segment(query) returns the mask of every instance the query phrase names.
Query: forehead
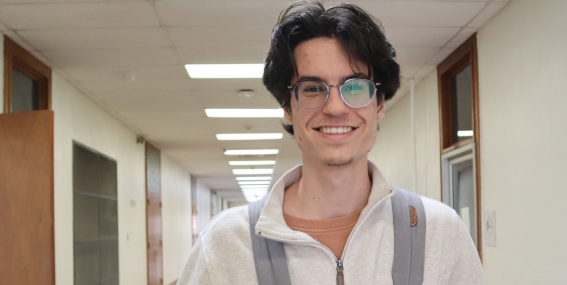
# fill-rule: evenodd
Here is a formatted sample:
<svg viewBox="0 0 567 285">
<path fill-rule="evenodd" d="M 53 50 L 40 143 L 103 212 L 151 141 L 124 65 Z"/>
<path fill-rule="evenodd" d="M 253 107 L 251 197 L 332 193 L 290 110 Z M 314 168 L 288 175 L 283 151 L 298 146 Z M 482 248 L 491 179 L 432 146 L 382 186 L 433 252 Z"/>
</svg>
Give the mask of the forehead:
<svg viewBox="0 0 567 285">
<path fill-rule="evenodd" d="M 341 46 L 338 40 L 331 38 L 316 38 L 301 43 L 294 49 L 294 56 L 297 67 L 297 77 L 308 75 L 309 76 L 316 76 L 330 80 L 336 77 L 342 77 L 358 73 L 367 74 L 368 70 L 365 64 L 359 61 L 353 61 L 351 66 L 351 60 L 348 55 Z"/>
</svg>

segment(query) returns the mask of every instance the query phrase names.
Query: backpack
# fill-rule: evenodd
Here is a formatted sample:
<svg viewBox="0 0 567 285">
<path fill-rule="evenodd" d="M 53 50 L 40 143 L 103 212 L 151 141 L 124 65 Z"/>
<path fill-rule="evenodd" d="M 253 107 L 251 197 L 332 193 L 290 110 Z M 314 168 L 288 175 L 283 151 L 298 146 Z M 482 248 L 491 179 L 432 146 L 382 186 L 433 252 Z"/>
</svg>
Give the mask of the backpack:
<svg viewBox="0 0 567 285">
<path fill-rule="evenodd" d="M 414 193 L 391 186 L 396 192 L 392 199 L 393 220 L 394 228 L 394 257 L 392 269 L 393 285 L 418 285 L 423 283 L 425 251 L 425 239 L 426 223 L 424 207 L 420 196 Z M 278 241 L 271 240 L 255 234 L 255 228 L 268 196 L 267 194 L 263 199 L 254 202 L 249 205 L 249 218 L 254 260 L 259 285 L 291 285 L 283 243 Z M 344 284 L 342 277 L 337 274 L 337 284 Z M 336 270 L 342 274 L 342 264 Z"/>
</svg>

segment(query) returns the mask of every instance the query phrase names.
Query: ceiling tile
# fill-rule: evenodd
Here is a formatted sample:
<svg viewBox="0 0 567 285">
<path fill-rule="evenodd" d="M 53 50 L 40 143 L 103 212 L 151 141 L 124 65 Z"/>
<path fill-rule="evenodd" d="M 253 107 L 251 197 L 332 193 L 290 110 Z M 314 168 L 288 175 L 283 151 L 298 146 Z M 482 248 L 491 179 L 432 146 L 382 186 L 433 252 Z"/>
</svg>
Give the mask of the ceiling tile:
<svg viewBox="0 0 567 285">
<path fill-rule="evenodd" d="M 431 73 L 431 72 L 437 68 L 437 66 L 435 65 L 424 65 L 415 73 L 414 78 L 421 78 L 425 77 Z"/>
<path fill-rule="evenodd" d="M 397 48 L 396 50 L 398 63 L 403 64 L 421 64 L 425 63 L 433 56 L 439 51 L 439 48 Z"/>
<path fill-rule="evenodd" d="M 462 27 L 472 19 L 482 8 L 486 4 L 483 2 L 450 2 L 428 1 L 362 1 L 357 3 L 379 19 L 385 26 L 388 32 L 388 27 L 396 26 L 409 27 Z"/>
<path fill-rule="evenodd" d="M 93 29 L 51 30 L 23 30 L 18 33 L 38 50 L 58 50 L 81 49 L 107 49 L 130 48 L 149 48 L 166 47 L 170 46 L 167 37 L 161 28 L 116 28 L 112 29 Z"/>
<path fill-rule="evenodd" d="M 288 3 L 281 1 L 157 1 L 155 4 L 160 15 L 166 26 L 252 26 L 261 25 L 274 26 L 281 11 L 287 7 Z"/>
<path fill-rule="evenodd" d="M 402 64 L 401 67 L 401 73 L 402 77 L 409 78 L 413 76 L 415 72 L 416 72 L 420 69 L 422 65 L 414 64 Z"/>
<path fill-rule="evenodd" d="M 158 93 L 162 91 L 168 92 L 173 91 L 191 91 L 192 89 L 190 79 L 176 79 L 172 80 L 137 80 L 133 82 L 124 80 L 104 81 L 80 81 L 81 84 L 93 92 L 154 92 Z"/>
<path fill-rule="evenodd" d="M 267 53 L 268 47 L 252 47 L 248 48 L 234 47 L 192 47 L 190 48 L 179 48 L 178 53 L 184 63 L 189 64 L 224 64 L 247 63 L 263 63 Z"/>
<path fill-rule="evenodd" d="M 438 47 L 444 46 L 459 30 L 459 28 L 434 28 L 404 27 L 387 27 L 386 33 L 389 40 L 395 48 L 400 47 L 417 47 L 421 48 Z"/>
<path fill-rule="evenodd" d="M 7 27 L 2 23 L 0 21 L 0 31 L 8 30 L 8 27 Z"/>
<path fill-rule="evenodd" d="M 440 63 L 450 55 L 455 49 L 456 48 L 443 48 L 428 61 L 428 64 L 438 65 Z"/>
<path fill-rule="evenodd" d="M 127 2 L 121 3 L 115 2 L 93 3 L 62 3 L 42 4 L 38 3 L 30 4 L 10 4 L 2 5 L 0 11 L 0 18 L 2 22 L 14 29 L 18 30 L 27 29 L 65 29 L 98 28 L 141 27 L 159 27 L 159 21 L 151 6 L 151 2 Z"/>
<path fill-rule="evenodd" d="M 9 30 L 5 30 L 7 31 L 2 31 L 3 34 L 11 39 L 25 49 L 29 51 L 35 51 L 35 48 L 28 43 L 24 40 L 18 35 L 13 31 Z"/>
<path fill-rule="evenodd" d="M 490 2 L 486 7 L 486 8 L 481 11 L 469 24 L 468 27 L 478 28 L 485 24 L 485 23 L 499 12 L 508 2 Z"/>
<path fill-rule="evenodd" d="M 445 47 L 451 48 L 455 48 L 459 46 L 468 39 L 471 35 L 475 33 L 477 29 L 475 28 L 463 28 Z"/>
<path fill-rule="evenodd" d="M 169 48 L 156 48 L 152 49 L 136 49 L 82 50 L 68 50 L 46 51 L 43 53 L 59 67 L 109 66 L 128 66 L 126 65 L 138 66 L 142 64 L 149 65 L 157 65 L 178 64 L 177 59 L 173 50 Z"/>
<path fill-rule="evenodd" d="M 170 101 L 178 101 L 193 100 L 193 98 L 199 98 L 192 92 L 183 91 L 175 92 L 150 92 L 146 90 L 142 92 L 108 92 L 94 93 L 93 95 L 103 101 L 111 103 L 115 102 L 118 103 L 129 103 L 133 101 L 140 102 Z"/>
<path fill-rule="evenodd" d="M 176 47 L 258 47 L 262 48 L 269 45 L 273 26 L 235 26 L 221 27 L 200 26 L 196 27 L 168 27 L 167 31 Z"/>
<path fill-rule="evenodd" d="M 67 67 L 63 69 L 77 80 L 81 81 L 102 80 L 133 80 L 148 80 L 171 79 L 184 79 L 189 78 L 185 69 L 182 65 L 140 65 L 138 66 L 121 66 L 99 67 Z"/>
</svg>

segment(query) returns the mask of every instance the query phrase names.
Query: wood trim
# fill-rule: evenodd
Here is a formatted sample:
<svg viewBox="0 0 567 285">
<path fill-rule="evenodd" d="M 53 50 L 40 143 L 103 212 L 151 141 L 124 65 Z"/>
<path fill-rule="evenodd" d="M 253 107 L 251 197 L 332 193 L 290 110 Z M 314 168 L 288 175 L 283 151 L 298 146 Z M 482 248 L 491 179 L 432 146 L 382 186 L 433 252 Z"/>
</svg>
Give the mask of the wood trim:
<svg viewBox="0 0 567 285">
<path fill-rule="evenodd" d="M 39 110 L 51 110 L 51 86 L 52 72 L 51 68 L 42 62 L 8 37 L 4 35 L 4 113 L 12 113 L 12 68 L 15 67 L 25 74 L 38 81 Z"/>
<path fill-rule="evenodd" d="M 441 155 L 450 151 L 471 143 L 475 141 L 475 158 L 477 209 L 477 230 L 478 252 L 482 261 L 482 223 L 481 190 L 480 131 L 479 108 L 478 56 L 477 53 L 477 34 L 475 33 L 442 62 L 438 66 L 439 105 L 440 115 L 440 153 Z M 453 120 L 452 116 L 453 100 L 447 98 L 450 93 L 449 79 L 464 69 L 467 65 L 471 65 L 471 76 L 473 128 L 473 137 L 462 141 L 454 141 L 451 133 Z"/>
<path fill-rule="evenodd" d="M 145 181 L 145 202 L 146 224 L 146 239 L 147 247 L 146 252 L 148 253 L 146 262 L 147 274 L 147 279 L 148 285 L 163 284 L 163 249 L 162 245 L 163 237 L 163 229 L 161 208 L 162 203 L 161 198 L 161 191 L 157 192 L 151 191 L 151 194 L 148 187 L 147 166 L 148 166 L 147 161 L 148 161 L 147 150 L 149 149 L 159 154 L 161 159 L 161 152 L 158 148 L 146 141 L 144 150 L 145 162 L 145 171 L 144 175 Z M 161 265 L 159 274 L 160 278 L 159 282 L 152 279 L 152 269 L 150 265 L 150 257 L 149 253 L 151 245 L 150 244 L 150 226 L 149 211 L 150 203 L 155 206 L 156 203 L 159 203 L 160 213 L 159 211 L 160 225 L 162 229 L 160 232 L 161 236 L 160 235 L 159 249 L 160 253 L 159 256 Z M 161 176 L 161 169 L 160 174 Z"/>
</svg>

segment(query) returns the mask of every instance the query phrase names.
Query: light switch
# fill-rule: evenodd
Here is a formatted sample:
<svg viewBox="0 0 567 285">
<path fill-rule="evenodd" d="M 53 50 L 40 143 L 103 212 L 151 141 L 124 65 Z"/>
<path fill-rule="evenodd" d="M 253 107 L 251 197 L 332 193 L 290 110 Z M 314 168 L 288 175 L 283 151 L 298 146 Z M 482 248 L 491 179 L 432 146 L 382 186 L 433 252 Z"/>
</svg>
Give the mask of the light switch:
<svg viewBox="0 0 567 285">
<path fill-rule="evenodd" d="M 483 220 L 483 225 L 484 241 L 485 245 L 490 246 L 496 246 L 496 226 L 495 211 L 493 210 L 486 210 L 484 211 Z"/>
</svg>

